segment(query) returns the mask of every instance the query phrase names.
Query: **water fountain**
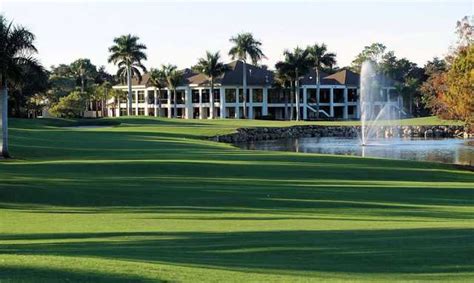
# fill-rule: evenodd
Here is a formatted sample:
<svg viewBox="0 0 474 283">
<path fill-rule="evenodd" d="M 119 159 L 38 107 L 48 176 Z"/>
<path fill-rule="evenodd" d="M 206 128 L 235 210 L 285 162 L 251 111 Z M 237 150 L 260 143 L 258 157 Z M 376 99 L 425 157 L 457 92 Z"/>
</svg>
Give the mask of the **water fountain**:
<svg viewBox="0 0 474 283">
<path fill-rule="evenodd" d="M 423 130 L 413 135 L 402 135 L 401 116 L 406 114 L 403 109 L 403 101 L 400 95 L 395 99 L 391 94 L 387 92 L 385 86 L 393 86 L 394 82 L 388 82 L 386 77 L 380 75 L 374 62 L 366 61 L 362 66 L 360 80 L 360 110 L 361 130 L 358 137 L 348 137 L 328 135 L 322 131 L 312 137 L 291 137 L 273 140 L 262 140 L 239 143 L 234 143 L 239 147 L 247 149 L 287 151 L 343 155 L 352 155 L 375 158 L 386 158 L 460 164 L 473 166 L 474 161 L 474 146 L 467 141 L 452 138 L 434 139 L 427 137 L 422 137 Z M 432 136 L 434 130 L 429 130 Z"/>
<path fill-rule="evenodd" d="M 381 90 L 382 84 L 381 78 L 377 73 L 377 65 L 372 61 L 366 61 L 362 64 L 360 80 L 360 108 L 361 114 L 360 118 L 361 122 L 361 128 L 360 141 L 362 146 L 370 145 L 370 143 L 377 135 L 382 125 L 393 125 L 393 120 L 399 118 L 392 109 L 393 108 L 392 103 L 389 98 L 388 94 L 384 94 Z M 393 126 L 387 133 L 393 134 L 395 132 Z"/>
</svg>

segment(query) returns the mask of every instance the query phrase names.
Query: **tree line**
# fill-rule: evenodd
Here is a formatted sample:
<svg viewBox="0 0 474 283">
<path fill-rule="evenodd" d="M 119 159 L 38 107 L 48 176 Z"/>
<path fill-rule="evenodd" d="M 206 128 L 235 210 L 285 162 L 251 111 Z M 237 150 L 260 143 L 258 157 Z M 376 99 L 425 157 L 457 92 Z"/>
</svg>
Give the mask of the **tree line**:
<svg viewBox="0 0 474 283">
<path fill-rule="evenodd" d="M 145 71 L 149 73 L 151 84 L 157 88 L 160 96 L 162 88 L 168 88 L 174 97 L 173 115 L 176 115 L 176 89 L 184 80 L 183 71 L 170 64 L 148 70 L 142 63 L 147 60 L 146 45 L 140 42 L 139 37 L 130 34 L 117 37 L 109 49 L 108 62 L 117 66 L 118 71 L 115 75 L 108 74 L 104 66 L 98 67 L 86 58 L 80 58 L 68 64 L 61 64 L 46 70 L 34 56 L 37 50 L 34 44 L 35 36 L 26 28 L 20 25 L 15 25 L 4 16 L 0 14 L 0 60 L 2 148 L 2 156 L 8 156 L 8 116 L 17 117 L 33 117 L 47 105 L 51 113 L 59 117 L 82 117 L 85 109 L 93 109 L 96 113 L 96 117 L 107 115 L 105 110 L 108 102 L 113 101 L 111 107 L 116 108 L 121 99 L 127 98 L 127 114 L 132 115 L 132 96 L 131 87 L 133 77 L 140 82 Z M 405 98 L 407 111 L 414 116 L 421 116 L 433 114 L 449 119 L 456 119 L 465 121 L 467 125 L 472 126 L 474 72 L 473 27 L 467 16 L 457 23 L 456 30 L 459 41 L 445 58 L 434 58 L 421 67 L 406 58 L 399 58 L 383 44 L 376 43 L 366 46 L 355 58 L 350 66 L 337 68 L 336 53 L 330 52 L 324 43 L 310 45 L 304 48 L 298 47 L 283 52 L 284 60 L 276 62 L 274 88 L 285 90 L 285 100 L 297 107 L 290 107 L 290 112 L 285 115 L 288 119 L 300 120 L 300 79 L 311 71 L 315 70 L 316 98 L 319 98 L 321 72 L 330 74 L 343 69 L 359 72 L 363 61 L 370 60 L 376 62 L 380 73 L 394 80 L 397 92 Z M 261 42 L 250 33 L 241 33 L 229 39 L 233 46 L 228 53 L 230 57 L 243 63 L 242 80 L 243 93 L 247 93 L 247 77 L 246 62 L 257 66 L 265 57 Z M 220 53 L 207 51 L 204 57 L 200 58 L 192 68 L 196 72 L 205 75 L 209 80 L 211 106 L 214 101 L 214 81 L 227 70 L 227 66 L 222 62 Z M 128 87 L 128 92 L 117 91 L 111 87 L 119 82 L 126 83 Z M 243 116 L 248 118 L 247 107 L 247 95 L 243 95 Z M 214 107 L 210 108 L 210 118 L 214 117 Z M 319 100 L 316 100 L 316 108 L 319 115 Z"/>
</svg>

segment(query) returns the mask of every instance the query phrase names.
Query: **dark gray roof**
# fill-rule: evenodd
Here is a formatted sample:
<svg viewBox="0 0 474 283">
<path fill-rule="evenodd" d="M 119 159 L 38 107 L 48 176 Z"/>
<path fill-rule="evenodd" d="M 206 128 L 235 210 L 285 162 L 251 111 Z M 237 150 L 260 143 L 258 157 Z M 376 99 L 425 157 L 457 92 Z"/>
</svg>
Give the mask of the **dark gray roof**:
<svg viewBox="0 0 474 283">
<path fill-rule="evenodd" d="M 142 75 L 142 80 L 140 81 L 135 77 L 132 78 L 132 85 L 148 85 L 149 83 L 150 77 L 148 73 L 146 73 Z M 119 85 L 126 85 L 126 81 L 124 84 L 122 83 Z"/>
<path fill-rule="evenodd" d="M 359 86 L 360 76 L 360 75 L 349 70 L 345 69 L 342 70 L 337 72 L 331 75 L 326 76 L 325 79 L 328 80 L 336 82 L 337 84 L 344 85 L 355 86 Z"/>
<path fill-rule="evenodd" d="M 316 83 L 316 73 L 315 69 L 311 69 L 309 73 L 304 76 L 300 81 L 301 85 L 315 85 Z M 329 75 L 327 73 L 320 71 L 319 73 L 320 81 L 321 85 L 333 85 L 334 83 L 333 81 L 329 80 L 328 80 L 325 78 Z"/>
<path fill-rule="evenodd" d="M 321 85 L 338 85 L 359 86 L 360 80 L 360 75 L 347 69 L 344 69 L 330 75 L 321 71 L 319 72 Z M 273 71 L 268 70 L 264 68 L 248 64 L 247 65 L 247 84 L 250 86 L 267 86 L 272 85 L 274 75 Z M 224 74 L 215 80 L 215 83 L 224 86 L 235 86 L 242 85 L 243 62 L 239 61 L 234 61 L 226 65 L 228 69 Z M 187 85 L 189 84 L 201 86 L 207 86 L 210 84 L 209 79 L 205 75 L 193 72 L 191 69 L 184 69 L 183 72 L 184 76 L 183 85 Z M 301 79 L 301 85 L 316 85 L 316 73 L 313 68 L 310 72 Z M 148 74 L 144 74 L 140 83 L 136 78 L 132 78 L 132 85 L 150 85 L 150 78 Z M 379 76 L 379 80 L 383 86 L 393 86 L 395 81 L 384 76 Z"/>
<path fill-rule="evenodd" d="M 239 61 L 235 61 L 227 64 L 228 70 L 221 76 L 215 80 L 215 84 L 221 84 L 222 86 L 243 85 L 243 62 Z M 273 80 L 273 72 L 257 66 L 246 64 L 247 68 L 247 84 L 251 86 L 253 85 L 257 86 L 261 86 L 270 85 Z M 205 75 L 201 74 L 196 74 L 188 78 L 188 84 L 205 85 L 209 85 L 209 79 Z"/>
</svg>

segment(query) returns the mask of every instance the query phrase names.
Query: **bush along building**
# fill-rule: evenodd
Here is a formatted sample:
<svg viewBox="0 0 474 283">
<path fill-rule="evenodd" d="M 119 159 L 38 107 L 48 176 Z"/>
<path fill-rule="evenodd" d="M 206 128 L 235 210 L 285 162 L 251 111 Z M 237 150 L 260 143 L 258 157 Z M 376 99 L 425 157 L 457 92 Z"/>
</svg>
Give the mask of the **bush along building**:
<svg viewBox="0 0 474 283">
<path fill-rule="evenodd" d="M 166 88 L 159 90 L 151 85 L 149 74 L 143 74 L 141 82 L 134 78 L 132 82 L 132 115 L 145 116 L 175 117 L 189 119 L 228 118 L 243 119 L 244 97 L 242 83 L 243 62 L 235 61 L 227 64 L 228 70 L 214 81 L 214 108 L 211 110 L 210 80 L 204 75 L 195 73 L 189 69 L 184 70 L 182 84 L 176 88 L 176 105 L 172 90 Z M 359 74 L 346 70 L 342 70 L 330 75 L 320 72 L 320 80 L 319 103 L 317 97 L 316 75 L 314 70 L 300 79 L 299 93 L 300 101 L 300 118 L 304 120 L 323 119 L 336 119 L 347 120 L 360 118 L 359 95 Z M 246 103 L 248 119 L 273 119 L 277 120 L 290 119 L 290 113 L 296 113 L 296 100 L 289 98 L 293 96 L 291 88 L 276 88 L 274 82 L 274 73 L 268 69 L 247 64 L 247 96 Z M 381 80 L 385 82 L 380 87 L 380 105 L 388 103 L 393 106 L 393 110 L 402 113 L 403 99 L 396 93 L 393 81 L 389 80 Z M 127 99 L 125 94 L 118 104 L 113 97 L 107 104 L 107 115 L 110 117 L 127 116 Z M 117 85 L 113 88 L 127 92 L 127 85 Z M 214 115 L 210 115 L 212 110 Z"/>
</svg>

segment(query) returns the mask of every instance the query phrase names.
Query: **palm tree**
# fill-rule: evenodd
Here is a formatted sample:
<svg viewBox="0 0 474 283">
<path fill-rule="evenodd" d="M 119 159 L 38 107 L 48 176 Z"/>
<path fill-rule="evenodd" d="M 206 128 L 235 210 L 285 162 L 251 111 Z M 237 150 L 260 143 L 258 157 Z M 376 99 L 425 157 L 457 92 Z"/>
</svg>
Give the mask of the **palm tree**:
<svg viewBox="0 0 474 283">
<path fill-rule="evenodd" d="M 103 82 L 101 86 L 102 90 L 101 101 L 101 107 L 102 117 L 106 117 L 107 115 L 106 107 L 105 107 L 107 102 L 113 93 L 112 89 L 112 85 L 110 82 L 106 81 L 104 82 Z"/>
<path fill-rule="evenodd" d="M 274 79 L 273 87 L 281 93 L 279 94 L 283 94 L 284 98 L 285 107 L 284 110 L 284 119 L 287 120 L 289 119 L 288 106 L 288 96 L 286 90 L 291 87 L 291 83 L 292 79 L 291 78 L 291 70 L 289 70 L 288 65 L 283 62 L 278 62 L 276 66 L 276 71 Z"/>
<path fill-rule="evenodd" d="M 177 94 L 176 90 L 177 88 L 181 83 L 183 79 L 183 75 L 182 71 L 177 70 L 177 67 L 173 65 L 166 65 L 168 66 L 164 66 L 164 71 L 166 79 L 168 89 L 172 91 L 173 93 L 173 113 L 172 117 L 175 118 L 177 117 Z M 171 116 L 170 113 L 169 116 Z"/>
<path fill-rule="evenodd" d="M 128 89 L 128 101 L 127 114 L 131 116 L 132 110 L 132 87 L 131 83 L 132 77 L 137 77 L 140 82 L 142 78 L 140 71 L 146 72 L 146 68 L 142 65 L 141 61 L 148 59 L 144 51 L 146 48 L 145 44 L 138 43 L 139 37 L 128 34 L 129 35 L 123 35 L 114 39 L 114 45 L 109 48 L 110 56 L 107 62 L 117 64 L 119 68 L 117 74 L 120 78 L 126 76 Z"/>
<path fill-rule="evenodd" d="M 220 58 L 219 52 L 213 53 L 206 51 L 206 57 L 198 59 L 198 64 L 192 68 L 198 72 L 207 76 L 210 82 L 210 105 L 211 103 L 210 112 L 210 118 L 213 119 L 214 117 L 214 87 L 215 79 L 223 74 L 227 70 L 227 66 L 221 62 L 219 62 Z"/>
<path fill-rule="evenodd" d="M 261 42 L 255 39 L 251 33 L 241 33 L 236 36 L 231 38 L 230 41 L 235 45 L 230 49 L 229 54 L 233 60 L 237 59 L 243 62 L 243 103 L 244 105 L 243 110 L 244 110 L 243 114 L 244 118 L 247 118 L 247 76 L 246 63 L 248 56 L 255 66 L 262 58 L 265 58 L 265 56 L 260 48 L 262 44 Z"/>
<path fill-rule="evenodd" d="M 313 65 L 315 69 L 316 75 L 316 84 L 317 88 L 316 93 L 316 104 L 317 102 L 316 111 L 316 117 L 319 118 L 320 102 L 320 71 L 322 67 L 331 68 L 336 64 L 336 54 L 331 52 L 327 52 L 327 46 L 323 43 L 319 45 L 317 43 L 312 46 L 308 46 L 307 49 L 308 49 L 312 59 Z"/>
<path fill-rule="evenodd" d="M 155 118 L 156 116 L 160 117 L 161 103 L 161 90 L 166 87 L 167 80 L 166 77 L 166 66 L 162 65 L 161 69 L 156 69 L 152 68 L 149 73 L 150 77 L 150 81 L 153 86 L 158 89 L 158 94 L 157 98 L 158 102 L 158 108 L 155 112 Z"/>
<path fill-rule="evenodd" d="M 91 63 L 90 59 L 79 59 L 71 63 L 70 69 L 73 75 L 80 80 L 81 84 L 81 93 L 84 93 L 85 89 L 85 84 L 87 80 L 96 76 L 97 74 L 97 68 Z"/>
<path fill-rule="evenodd" d="M 1 156 L 8 159 L 10 157 L 8 149 L 8 88 L 9 80 L 13 80 L 13 81 L 21 79 L 22 67 L 25 65 L 36 64 L 36 60 L 30 55 L 37 52 L 37 50 L 33 43 L 35 38 L 34 34 L 22 26 L 14 25 L 10 22 L 2 15 L 0 15 L 0 77 L 1 89 L 0 93 L 1 103 L 1 118 L 0 122 L 2 129 L 2 136 L 0 149 L 1 151 Z"/>
<path fill-rule="evenodd" d="M 294 91 L 292 87 L 292 90 L 295 94 L 291 96 L 296 98 L 296 120 L 299 121 L 300 119 L 300 91 L 299 84 L 300 76 L 303 76 L 308 73 L 312 62 L 309 53 L 309 49 L 302 49 L 298 47 L 291 52 L 287 50 L 283 52 L 285 58 L 284 62 L 278 62 L 275 68 L 285 70 L 291 76 L 294 83 Z"/>
</svg>

